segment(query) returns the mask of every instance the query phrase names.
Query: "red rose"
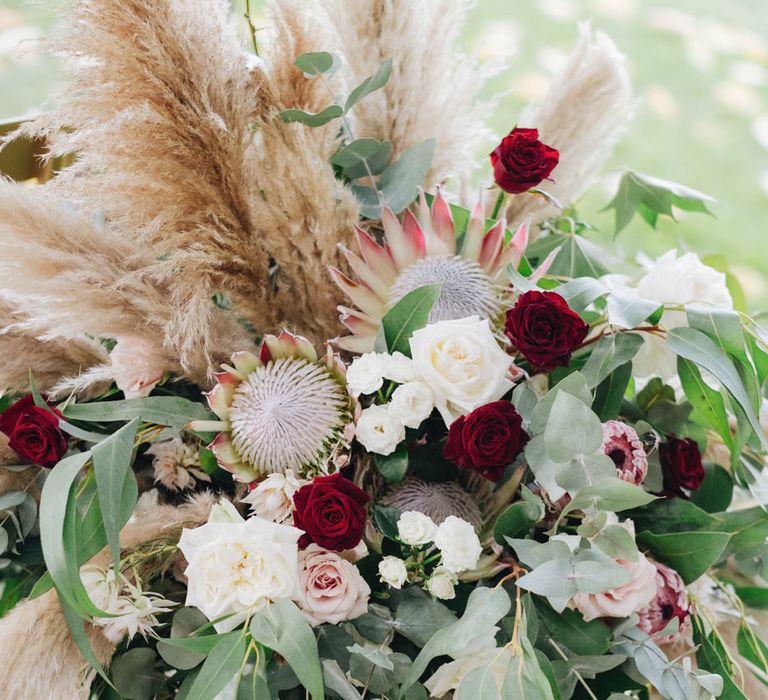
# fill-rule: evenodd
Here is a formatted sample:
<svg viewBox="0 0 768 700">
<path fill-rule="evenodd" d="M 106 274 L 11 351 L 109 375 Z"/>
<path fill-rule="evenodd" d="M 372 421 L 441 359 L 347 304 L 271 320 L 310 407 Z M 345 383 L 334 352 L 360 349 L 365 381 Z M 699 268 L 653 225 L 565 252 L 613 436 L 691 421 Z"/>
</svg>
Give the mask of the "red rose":
<svg viewBox="0 0 768 700">
<path fill-rule="evenodd" d="M 502 141 L 490 155 L 496 184 L 507 193 L 517 194 L 535 187 L 548 177 L 559 161 L 559 151 L 538 141 L 538 129 L 514 128 Z"/>
<path fill-rule="evenodd" d="M 669 495 L 687 498 L 689 492 L 697 490 L 701 485 L 705 477 L 700 451 L 696 442 L 690 438 L 686 439 L 671 437 L 660 445 L 659 454 L 663 475 L 664 490 Z"/>
<path fill-rule="evenodd" d="M 9 445 L 23 461 L 49 468 L 53 467 L 67 453 L 67 440 L 59 425 L 60 413 L 53 407 L 50 411 L 36 405 L 32 395 L 28 394 L 0 414 L 0 431 L 9 438 Z"/>
<path fill-rule="evenodd" d="M 514 307 L 506 313 L 505 332 L 515 348 L 521 353 L 530 364 L 539 369 L 548 371 L 558 366 L 567 366 L 573 351 L 581 345 L 589 331 L 588 325 L 573 311 L 559 294 L 551 292 L 528 291 L 520 296 Z"/>
<path fill-rule="evenodd" d="M 302 487 L 294 494 L 294 523 L 297 528 L 304 530 L 305 534 L 299 539 L 299 545 L 303 548 L 313 542 L 326 549 L 336 551 L 352 549 L 360 542 L 366 522 L 366 506 L 370 500 L 367 494 L 339 473 L 335 473 L 329 476 L 316 477 L 313 482 Z"/>
<path fill-rule="evenodd" d="M 481 406 L 470 413 L 455 420 L 450 426 L 447 443 L 444 449 L 444 457 L 464 469 L 474 469 L 490 481 L 497 481 L 502 477 L 504 470 L 521 452 L 530 437 L 522 427 L 522 418 L 508 401 L 500 400 Z"/>
</svg>

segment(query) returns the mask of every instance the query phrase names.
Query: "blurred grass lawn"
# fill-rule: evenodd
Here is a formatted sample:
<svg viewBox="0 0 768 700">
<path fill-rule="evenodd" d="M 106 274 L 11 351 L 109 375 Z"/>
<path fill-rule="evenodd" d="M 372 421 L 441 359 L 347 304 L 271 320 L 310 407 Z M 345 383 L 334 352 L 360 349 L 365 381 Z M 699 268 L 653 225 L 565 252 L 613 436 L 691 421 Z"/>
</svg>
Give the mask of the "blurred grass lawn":
<svg viewBox="0 0 768 700">
<path fill-rule="evenodd" d="M 617 147 L 608 168 L 630 168 L 687 184 L 717 197 L 716 219 L 694 214 L 677 224 L 664 220 L 655 232 L 638 220 L 615 242 L 617 255 L 632 259 L 640 249 L 653 257 L 676 245 L 703 254 L 724 254 L 744 286 L 752 308 L 768 308 L 768 130 L 768 9 L 758 9 L 753 0 L 667 0 L 528 0 L 514 3 L 502 0 L 479 0 L 462 37 L 465 49 L 485 59 L 506 57 L 510 67 L 494 80 L 488 93 L 506 92 L 494 114 L 492 127 L 501 136 L 515 124 L 521 106 L 540 96 L 576 39 L 578 21 L 592 19 L 594 28 L 606 31 L 627 55 L 629 69 L 640 101 L 635 122 Z M 34 43 L 25 41 L 55 30 L 51 0 L 27 7 L 22 0 L 3 0 L 0 9 L 0 119 L 45 107 L 63 80 L 55 61 L 35 50 Z M 609 213 L 598 213 L 611 196 L 616 181 L 609 177 L 579 206 L 582 217 L 597 225 L 607 242 L 613 225 Z"/>
</svg>

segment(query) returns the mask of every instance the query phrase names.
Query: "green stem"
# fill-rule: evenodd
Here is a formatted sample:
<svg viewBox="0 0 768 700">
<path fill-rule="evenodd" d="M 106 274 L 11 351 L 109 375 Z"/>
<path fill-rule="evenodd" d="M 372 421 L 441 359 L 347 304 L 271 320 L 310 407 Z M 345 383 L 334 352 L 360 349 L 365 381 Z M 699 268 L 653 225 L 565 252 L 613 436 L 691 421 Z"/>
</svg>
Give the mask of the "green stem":
<svg viewBox="0 0 768 700">
<path fill-rule="evenodd" d="M 251 13 L 251 0 L 245 0 L 245 18 L 247 22 L 254 50 L 254 52 L 258 57 L 259 53 L 256 35 L 256 28 L 252 20 Z"/>
<path fill-rule="evenodd" d="M 506 192 L 500 189 L 494 207 L 491 217 L 491 219 L 497 219 L 500 211 L 501 210 L 506 198 Z"/>
</svg>

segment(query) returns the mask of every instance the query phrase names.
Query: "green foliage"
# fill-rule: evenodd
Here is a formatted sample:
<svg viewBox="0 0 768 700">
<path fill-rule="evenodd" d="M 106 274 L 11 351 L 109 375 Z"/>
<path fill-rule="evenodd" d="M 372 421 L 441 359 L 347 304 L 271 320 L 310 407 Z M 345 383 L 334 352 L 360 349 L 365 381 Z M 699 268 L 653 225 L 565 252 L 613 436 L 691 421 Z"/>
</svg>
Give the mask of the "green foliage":
<svg viewBox="0 0 768 700">
<path fill-rule="evenodd" d="M 370 138 L 361 138 L 348 143 L 337 151 L 332 158 L 332 164 L 340 169 L 343 176 L 349 180 L 355 180 L 370 175 L 379 175 L 390 162 L 392 147 L 389 141 L 380 141 Z"/>
<path fill-rule="evenodd" d="M 212 415 L 203 404 L 179 397 L 159 396 L 142 399 L 103 401 L 82 404 L 74 403 L 65 407 L 62 412 L 67 418 L 98 423 L 103 422 L 126 422 L 138 417 L 143 422 L 167 426 L 180 429 L 195 420 L 210 420 Z"/>
<path fill-rule="evenodd" d="M 383 476 L 385 480 L 391 483 L 399 483 L 404 479 L 408 468 L 408 450 L 405 444 L 400 444 L 394 452 L 389 455 L 375 455 L 374 462 L 379 473 Z"/>
<path fill-rule="evenodd" d="M 550 637 L 571 650 L 577 650 L 581 654 L 594 656 L 605 654 L 611 645 L 612 635 L 609 627 L 600 620 L 585 621 L 580 613 L 574 610 L 565 609 L 560 613 L 555 612 L 546 602 L 534 598 L 536 610 Z"/>
<path fill-rule="evenodd" d="M 726 510 L 730 504 L 732 499 L 734 486 L 732 477 L 727 471 L 717 464 L 704 464 L 705 478 L 700 487 L 691 494 L 691 502 L 709 513 L 714 513 Z"/>
<path fill-rule="evenodd" d="M 674 182 L 630 171 L 626 171 L 622 176 L 617 193 L 614 198 L 604 209 L 615 209 L 615 235 L 627 226 L 637 212 L 651 227 L 655 228 L 659 215 L 674 217 L 673 207 L 687 211 L 711 214 L 706 206 L 716 201 L 707 195 Z"/>
<path fill-rule="evenodd" d="M 602 382 L 613 372 L 621 366 L 631 361 L 637 353 L 644 342 L 642 336 L 636 333 L 621 333 L 603 336 L 593 348 L 587 361 L 581 370 L 590 388 L 594 388 Z"/>
<path fill-rule="evenodd" d="M 295 108 L 286 110 L 280 113 L 281 119 L 287 123 L 300 123 L 309 127 L 320 127 L 343 115 L 343 110 L 341 106 L 337 105 L 330 105 L 319 112 L 313 113 Z"/>
<path fill-rule="evenodd" d="M 628 362 L 614 369 L 595 389 L 595 396 L 591 406 L 602 422 L 618 418 L 622 402 L 632 377 L 632 363 Z"/>
<path fill-rule="evenodd" d="M 330 74 L 334 73 L 340 66 L 340 59 L 335 55 L 329 52 L 309 52 L 300 55 L 294 62 L 294 65 L 302 71 L 306 77 L 313 78 L 325 73 Z"/>
<path fill-rule="evenodd" d="M 690 583 L 698 578 L 710 568 L 721 556 L 725 550 L 731 537 L 728 532 L 706 531 L 694 531 L 654 534 L 646 531 L 638 534 L 636 539 L 638 543 L 648 548 L 656 559 L 675 569 L 680 575 L 684 582 Z"/>
<path fill-rule="evenodd" d="M 356 87 L 352 90 L 345 103 L 344 112 L 347 112 L 366 96 L 384 87 L 389 80 L 392 68 L 392 58 L 384 60 L 377 69 L 375 73 L 364 80 Z"/>
<path fill-rule="evenodd" d="M 197 700 L 213 700 L 228 684 L 238 673 L 244 661 L 246 654 L 246 637 L 244 631 L 220 635 L 200 669 L 189 691 L 188 697 Z"/>
<path fill-rule="evenodd" d="M 433 284 L 417 288 L 407 294 L 388 311 L 383 318 L 380 333 L 376 340 L 376 351 L 393 353 L 400 352 L 411 357 L 410 340 L 413 333 L 427 325 L 431 309 L 439 297 L 442 288 L 442 284 Z"/>
<path fill-rule="evenodd" d="M 129 700 L 150 700 L 155 697 L 155 693 L 163 684 L 163 675 L 154 668 L 157 656 L 153 649 L 143 647 L 129 650 L 115 658 L 112 663 L 110 672 L 115 688 L 122 698 Z"/>
<path fill-rule="evenodd" d="M 527 256 L 542 261 L 549 253 L 558 248 L 560 249 L 547 273 L 554 276 L 563 276 L 571 278 L 587 277 L 598 278 L 609 272 L 604 262 L 604 255 L 597 246 L 583 236 L 573 233 L 556 233 L 542 237 L 528 247 Z"/>
<path fill-rule="evenodd" d="M 157 651 L 164 660 L 173 667 L 182 670 L 188 670 L 200 664 L 216 643 L 216 635 L 209 634 L 201 637 L 194 636 L 197 630 L 209 621 L 198 609 L 185 607 L 180 609 L 174 614 L 171 629 L 171 640 L 158 640 Z M 196 642 L 200 640 L 210 645 L 202 651 L 181 647 L 172 642 L 181 640 L 186 641 L 192 640 Z"/>
<path fill-rule="evenodd" d="M 494 539 L 502 546 L 506 541 L 505 537 L 518 538 L 529 532 L 535 524 L 544 517 L 545 513 L 544 503 L 540 497 L 533 493 L 523 485 L 521 489 L 522 499 L 514 503 L 499 515 L 494 526 Z"/>
</svg>

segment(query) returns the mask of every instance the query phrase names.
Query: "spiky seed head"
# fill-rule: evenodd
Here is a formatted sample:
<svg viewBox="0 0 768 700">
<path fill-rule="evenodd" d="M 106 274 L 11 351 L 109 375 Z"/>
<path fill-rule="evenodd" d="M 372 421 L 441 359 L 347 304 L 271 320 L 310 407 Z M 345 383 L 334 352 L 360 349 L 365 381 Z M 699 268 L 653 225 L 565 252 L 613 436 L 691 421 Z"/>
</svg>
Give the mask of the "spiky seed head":
<svg viewBox="0 0 768 700">
<path fill-rule="evenodd" d="M 396 507 L 401 511 L 414 510 L 429 516 L 435 523 L 440 524 L 451 514 L 470 522 L 478 531 L 483 526 L 483 518 L 481 508 L 476 499 L 459 484 L 455 482 L 428 482 L 413 476 L 409 476 L 382 499 L 385 504 Z"/>
</svg>

